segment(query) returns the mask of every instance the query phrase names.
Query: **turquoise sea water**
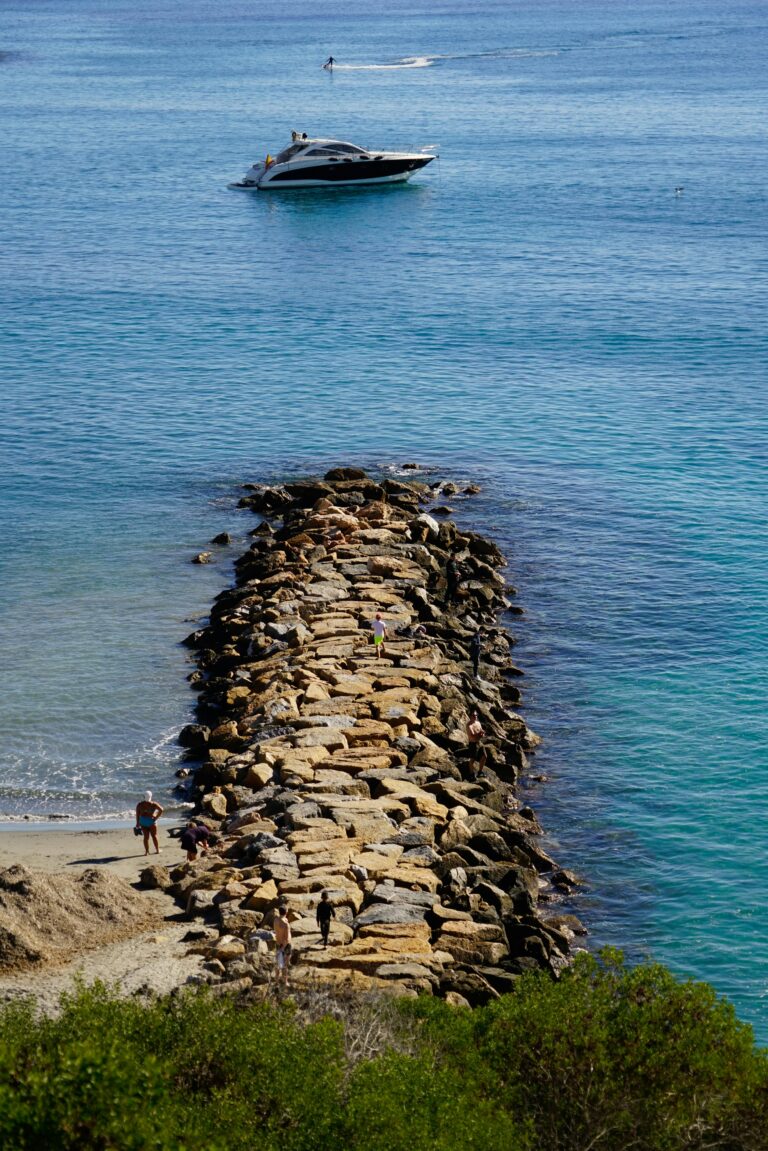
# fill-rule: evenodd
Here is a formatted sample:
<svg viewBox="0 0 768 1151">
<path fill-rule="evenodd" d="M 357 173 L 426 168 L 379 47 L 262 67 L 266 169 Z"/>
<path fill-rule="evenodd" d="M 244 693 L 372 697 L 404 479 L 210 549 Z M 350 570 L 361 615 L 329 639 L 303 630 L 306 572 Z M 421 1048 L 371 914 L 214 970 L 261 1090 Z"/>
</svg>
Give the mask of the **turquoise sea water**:
<svg viewBox="0 0 768 1151">
<path fill-rule="evenodd" d="M 348 460 L 382 468 L 413 458 L 484 487 L 461 513 L 502 540 L 527 615 L 512 622 L 526 676 L 526 718 L 546 739 L 535 765 L 550 781 L 531 792 L 558 858 L 590 881 L 578 907 L 593 937 L 713 982 L 768 1041 L 766 679 L 766 191 L 766 9 L 756 3 L 405 3 L 59 0 L 0 0 L 0 368 L 0 663 L 0 815 L 119 817 L 148 784 L 170 801 L 176 732 L 192 713 L 183 638 L 228 578 L 227 557 L 204 569 L 187 561 L 223 528 L 243 537 L 252 520 L 235 509 L 238 483 Z M 406 188 L 254 196 L 226 190 L 252 161 L 286 143 L 292 128 L 387 149 L 436 144 L 442 157 Z M 341 64 L 331 77 L 319 67 L 331 52 Z"/>
</svg>

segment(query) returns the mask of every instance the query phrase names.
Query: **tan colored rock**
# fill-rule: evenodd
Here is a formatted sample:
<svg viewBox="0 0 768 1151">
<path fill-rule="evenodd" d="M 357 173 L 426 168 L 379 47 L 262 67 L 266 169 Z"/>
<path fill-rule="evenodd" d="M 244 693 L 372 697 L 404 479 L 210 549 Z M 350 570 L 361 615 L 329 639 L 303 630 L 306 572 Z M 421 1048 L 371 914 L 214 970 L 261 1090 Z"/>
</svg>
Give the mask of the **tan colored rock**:
<svg viewBox="0 0 768 1151">
<path fill-rule="evenodd" d="M 231 819 L 227 826 L 227 833 L 231 835 L 250 834 L 256 831 L 266 831 L 273 834 L 278 827 L 272 821 L 264 817 L 257 811 L 248 810 L 238 814 Z"/>
<path fill-rule="evenodd" d="M 443 853 L 450 852 L 454 847 L 467 844 L 474 835 L 463 819 L 455 818 L 449 821 L 439 840 L 440 847 Z"/>
<path fill-rule="evenodd" d="M 289 786 L 299 786 L 303 783 L 313 782 L 315 778 L 315 769 L 304 761 L 287 756 L 278 770 L 280 782 Z"/>
<path fill-rule="evenodd" d="M 402 579 L 420 582 L 423 578 L 424 574 L 419 565 L 412 563 L 406 559 L 395 556 L 380 555 L 368 557 L 367 568 L 371 575 L 380 576 L 389 579 Z"/>
<path fill-rule="evenodd" d="M 208 759 L 213 764 L 219 766 L 225 763 L 233 753 L 232 751 L 222 747 L 211 747 L 208 751 Z"/>
<path fill-rule="evenodd" d="M 399 864 L 389 873 L 389 878 L 393 879 L 398 886 L 433 892 L 437 892 L 441 882 L 439 878 L 431 869 L 422 867 L 407 867 Z"/>
<path fill-rule="evenodd" d="M 349 817 L 347 825 L 351 830 L 354 836 L 368 843 L 376 843 L 395 831 L 388 819 L 383 814 L 379 816 L 374 815 L 370 816 L 356 815 Z"/>
<path fill-rule="evenodd" d="M 227 802 L 225 796 L 217 791 L 215 791 L 203 797 L 201 806 L 204 812 L 212 818 L 220 820 L 225 818 L 227 814 Z"/>
<path fill-rule="evenodd" d="M 328 640 L 317 640 L 308 645 L 317 657 L 329 656 L 335 658 L 349 657 L 353 656 L 360 641 L 350 637 L 345 637 Z"/>
<path fill-rule="evenodd" d="M 278 897 L 278 887 L 274 880 L 270 879 L 250 894 L 244 904 L 244 907 L 248 910 L 260 911 L 264 912 L 274 905 Z"/>
<path fill-rule="evenodd" d="M 391 530 L 387 528 L 361 528 L 352 533 L 351 540 L 364 544 L 381 544 L 390 545 L 398 542 L 399 536 Z"/>
<path fill-rule="evenodd" d="M 506 943 L 496 942 L 488 942 L 477 939 L 461 939 L 451 936 L 445 936 L 441 934 L 438 938 L 436 946 L 452 955 L 456 962 L 464 964 L 478 964 L 492 966 L 496 966 L 510 954 Z"/>
<path fill-rule="evenodd" d="M 314 825 L 306 829 L 289 832 L 286 837 L 286 841 L 295 853 L 299 854 L 303 851 L 314 851 L 330 846 L 328 841 L 347 840 L 346 832 L 329 820 L 317 820 Z"/>
<path fill-rule="evenodd" d="M 363 851 L 352 857 L 351 862 L 360 867 L 364 867 L 371 879 L 377 879 L 389 875 L 395 865 L 391 857 L 386 855 L 382 855 L 372 851 Z"/>
<path fill-rule="evenodd" d="M 384 753 L 377 756 L 373 755 L 364 757 L 352 757 L 345 754 L 335 756 L 332 762 L 334 770 L 341 771 L 353 776 L 363 771 L 375 768 L 382 769 L 389 769 L 392 765 L 388 754 Z M 355 747 L 355 751 L 361 750 Z"/>
<path fill-rule="evenodd" d="M 457 1008 L 466 1008 L 471 1009 L 471 1005 L 467 999 L 459 993 L 454 991 L 447 991 L 444 996 L 444 1001 L 450 1006 Z"/>
<path fill-rule="evenodd" d="M 304 694 L 303 705 L 314 702 L 321 702 L 330 698 L 329 693 L 320 681 L 309 683 L 305 689 Z"/>
<path fill-rule="evenodd" d="M 378 938 L 418 940 L 422 942 L 430 942 L 431 930 L 427 922 L 415 922 L 408 924 L 373 924 L 360 927 L 358 931 L 358 938 Z"/>
<path fill-rule="evenodd" d="M 303 818 L 298 824 L 294 815 L 292 821 L 295 829 L 289 833 L 287 840 L 291 846 L 298 841 L 295 837 L 300 836 L 306 836 L 310 839 L 329 838 L 335 838 L 339 836 L 346 836 L 346 830 L 339 827 L 333 820 L 322 817 Z"/>
<path fill-rule="evenodd" d="M 355 697 L 370 694 L 372 690 L 371 682 L 365 677 L 357 675 L 347 674 L 345 675 L 338 675 L 334 677 L 334 681 L 329 685 L 329 692 L 332 697 L 343 696 L 351 696 Z"/>
<path fill-rule="evenodd" d="M 349 773 L 330 769 L 318 769 L 315 774 L 315 781 L 307 789 L 308 799 L 317 791 L 322 792 L 328 792 L 343 795 L 355 796 L 359 798 L 366 799 L 370 797 L 370 789 L 367 783 L 357 779 Z"/>
<path fill-rule="evenodd" d="M 323 747 L 330 752 L 346 749 L 348 745 L 346 738 L 342 731 L 326 727 L 318 727 L 302 731 L 292 737 L 296 748 Z"/>
<path fill-rule="evenodd" d="M 304 850 L 308 845 L 298 845 L 295 849 L 300 868 L 303 870 L 317 867 L 324 863 L 330 865 L 341 865 L 345 871 L 352 856 L 360 851 L 360 841 L 352 838 L 329 840 L 323 845 L 316 843 L 310 845 L 312 850 Z"/>
<path fill-rule="evenodd" d="M 377 747 L 387 746 L 393 739 L 392 726 L 385 722 L 369 719 L 358 719 L 354 726 L 345 730 L 345 734 L 350 747 L 364 746 Z"/>
<path fill-rule="evenodd" d="M 273 767 L 265 763 L 251 764 L 244 782 L 245 785 L 253 790 L 259 790 L 273 782 Z"/>
<path fill-rule="evenodd" d="M 342 752 L 338 752 L 333 755 L 333 762 L 329 765 L 337 769 L 339 762 L 350 763 L 359 763 L 369 767 L 398 767 L 407 765 L 407 755 L 398 749 L 389 747 L 385 748 L 372 748 L 364 746 L 349 748 Z"/>
<path fill-rule="evenodd" d="M 307 717 L 315 715 L 346 715 L 355 718 L 370 718 L 370 697 L 337 696 L 324 702 L 320 701 L 302 706 L 302 716 Z"/>
<path fill-rule="evenodd" d="M 305 987 L 320 986 L 333 988 L 338 991 L 346 992 L 350 991 L 357 994 L 370 991 L 379 987 L 378 981 L 357 971 L 349 969 L 325 968 L 301 964 L 291 970 L 291 980 L 293 984 Z M 397 987 L 393 984 L 393 991 Z"/>
<path fill-rule="evenodd" d="M 243 956 L 246 950 L 245 943 L 236 936 L 226 935 L 219 938 L 211 950 L 211 956 L 224 962 Z"/>
<path fill-rule="evenodd" d="M 324 763 L 330 760 L 331 756 L 331 752 L 325 746 L 310 746 L 294 748 L 278 758 L 277 763 L 284 763 L 289 759 L 302 761 L 312 766 Z"/>
<path fill-rule="evenodd" d="M 251 688 L 244 686 L 237 686 L 228 690 L 225 697 L 227 706 L 232 708 L 242 704 L 250 698 L 253 693 Z"/>
<path fill-rule="evenodd" d="M 408 804 L 413 814 L 430 817 L 439 820 L 447 820 L 448 808 L 438 802 L 433 795 L 419 787 L 405 780 L 385 778 L 379 781 L 379 791 L 386 795 L 392 795 Z"/>
<path fill-rule="evenodd" d="M 320 940 L 320 936 L 315 915 L 304 915 L 296 919 L 292 924 L 292 931 L 294 938 L 307 938 L 312 944 Z M 348 944 L 355 937 L 352 927 L 335 917 L 331 922 L 331 929 L 330 940 L 334 946 L 340 946 Z"/>
<path fill-rule="evenodd" d="M 223 903 L 242 900 L 250 894 L 249 887 L 242 883 L 234 881 L 227 884 L 219 890 L 214 898 L 214 902 L 218 905 Z"/>
<path fill-rule="evenodd" d="M 448 920 L 441 925 L 440 940 L 442 946 L 446 937 L 459 937 L 465 939 L 499 942 L 504 940 L 504 933 L 501 924 L 489 924 L 476 922 L 472 920 Z"/>
<path fill-rule="evenodd" d="M 361 630 L 357 619 L 348 617 L 339 614 L 334 617 L 319 620 L 313 619 L 310 624 L 312 633 L 316 640 L 330 639 L 337 636 L 357 636 Z"/>
</svg>

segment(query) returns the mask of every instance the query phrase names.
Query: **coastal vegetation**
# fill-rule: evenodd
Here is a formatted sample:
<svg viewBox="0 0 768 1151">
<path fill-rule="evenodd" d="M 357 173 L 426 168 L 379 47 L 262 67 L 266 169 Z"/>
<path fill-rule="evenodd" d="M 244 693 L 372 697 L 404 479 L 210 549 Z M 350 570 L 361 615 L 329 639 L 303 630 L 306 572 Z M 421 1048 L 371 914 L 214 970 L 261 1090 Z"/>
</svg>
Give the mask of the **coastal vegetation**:
<svg viewBox="0 0 768 1151">
<path fill-rule="evenodd" d="M 679 981 L 661 965 L 626 966 L 616 952 L 582 957 L 556 981 L 544 971 L 522 975 L 515 992 L 475 1010 L 453 1007 L 433 997 L 397 998 L 317 989 L 283 999 L 221 996 L 205 988 L 151 1001 L 123 999 L 105 986 L 82 988 L 64 998 L 56 1018 L 39 1017 L 31 1005 L 11 1002 L 0 1010 L 0 1145 L 7 1151 L 48 1148 L 180 1151 L 205 1146 L 209 1151 L 349 1149 L 363 1151 L 550 1151 L 705 1150 L 755 1151 L 768 1146 L 768 1055 L 755 1048 L 751 1031 L 707 984 Z"/>
</svg>

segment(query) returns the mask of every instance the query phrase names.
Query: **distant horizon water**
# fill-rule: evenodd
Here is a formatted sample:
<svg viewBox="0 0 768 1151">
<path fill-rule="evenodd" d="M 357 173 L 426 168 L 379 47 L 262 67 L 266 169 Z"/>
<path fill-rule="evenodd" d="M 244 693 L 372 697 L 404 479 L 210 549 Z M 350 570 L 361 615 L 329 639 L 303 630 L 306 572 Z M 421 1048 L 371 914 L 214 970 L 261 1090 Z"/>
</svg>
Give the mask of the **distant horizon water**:
<svg viewBox="0 0 768 1151">
<path fill-rule="evenodd" d="M 194 715 L 185 638 L 231 579 L 231 551 L 202 568 L 188 562 L 222 529 L 244 542 L 252 519 L 236 507 L 240 484 L 355 462 L 376 470 L 413 460 L 483 488 L 456 511 L 504 548 L 525 615 L 511 618 L 527 722 L 544 737 L 529 791 L 555 857 L 588 881 L 577 902 L 594 947 L 608 943 L 711 982 L 768 1043 L 768 867 L 761 834 L 768 805 L 766 482 L 766 73 L 768 14 L 759 3 L 584 3 L 448 5 L 295 4 L 154 0 L 0 0 L 0 125 L 5 143 L 0 244 L 0 656 L 6 674 L 0 701 L 0 820 L 57 814 L 76 820 L 121 818 L 148 785 L 172 805 L 177 732 Z M 441 158 L 405 187 L 270 195 L 228 191 L 252 162 L 286 143 L 294 129 L 383 149 L 436 146 Z"/>
</svg>

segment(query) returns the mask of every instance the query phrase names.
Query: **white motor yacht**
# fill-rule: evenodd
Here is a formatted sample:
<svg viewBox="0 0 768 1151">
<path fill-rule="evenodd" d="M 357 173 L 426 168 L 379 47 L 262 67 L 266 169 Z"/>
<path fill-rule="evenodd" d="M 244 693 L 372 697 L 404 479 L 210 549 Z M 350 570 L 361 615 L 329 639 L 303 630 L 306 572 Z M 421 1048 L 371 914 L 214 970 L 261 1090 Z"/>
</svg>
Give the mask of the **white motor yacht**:
<svg viewBox="0 0 768 1151">
<path fill-rule="evenodd" d="M 248 171 L 240 182 L 229 184 L 230 188 L 252 190 L 309 187 L 323 187 L 382 184 L 408 180 L 412 174 L 436 159 L 436 153 L 426 150 L 414 153 L 398 152 L 379 152 L 368 150 L 347 142 L 322 138 L 311 139 L 306 135 L 293 132 L 291 144 L 274 157 L 268 154 L 264 161 L 255 163 Z"/>
</svg>

